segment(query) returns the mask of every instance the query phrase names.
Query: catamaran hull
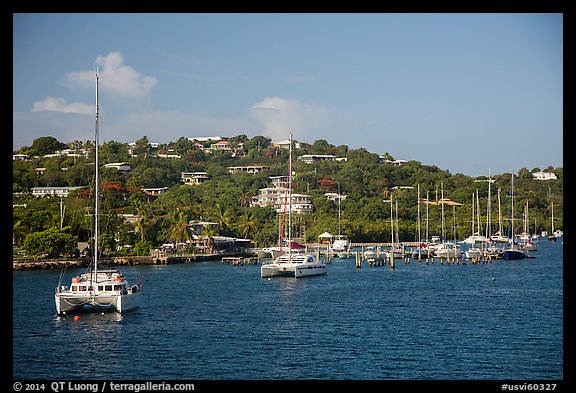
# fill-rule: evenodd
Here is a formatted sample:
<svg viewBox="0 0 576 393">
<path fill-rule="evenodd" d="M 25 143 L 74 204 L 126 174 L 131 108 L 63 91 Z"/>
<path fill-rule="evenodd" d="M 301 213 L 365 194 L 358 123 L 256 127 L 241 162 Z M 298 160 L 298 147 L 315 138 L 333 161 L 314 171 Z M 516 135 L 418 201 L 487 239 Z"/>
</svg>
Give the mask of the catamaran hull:
<svg viewBox="0 0 576 393">
<path fill-rule="evenodd" d="M 261 278 L 280 277 L 294 277 L 295 275 L 294 270 L 295 272 L 295 266 L 280 266 L 276 264 L 269 264 L 267 265 L 261 265 Z"/>
<path fill-rule="evenodd" d="M 323 275 L 327 273 L 327 268 L 324 264 L 319 264 L 300 266 L 293 264 L 270 264 L 261 266 L 261 278 L 280 277 L 294 277 L 298 278 Z"/>
<path fill-rule="evenodd" d="M 138 293 L 123 295 L 107 295 L 85 296 L 76 296 L 73 294 L 56 294 L 55 299 L 57 314 L 62 315 L 71 312 L 97 312 L 114 311 L 120 313 L 125 313 L 136 309 L 140 306 Z"/>
<path fill-rule="evenodd" d="M 316 276 L 323 275 L 327 273 L 327 267 L 319 264 L 320 265 L 314 266 L 308 266 L 303 268 L 299 267 L 296 267 L 294 274 L 295 278 L 303 277 Z"/>
</svg>

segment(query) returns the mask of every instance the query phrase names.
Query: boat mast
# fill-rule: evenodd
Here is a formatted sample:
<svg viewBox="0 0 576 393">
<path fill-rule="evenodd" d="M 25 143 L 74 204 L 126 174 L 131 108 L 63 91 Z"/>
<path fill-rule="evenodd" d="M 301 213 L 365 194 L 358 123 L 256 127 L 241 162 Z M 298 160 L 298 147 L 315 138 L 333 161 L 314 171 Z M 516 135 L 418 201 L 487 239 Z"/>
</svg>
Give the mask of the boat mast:
<svg viewBox="0 0 576 393">
<path fill-rule="evenodd" d="M 441 236 L 442 234 L 441 242 L 444 243 L 445 241 L 445 236 L 444 223 L 445 219 L 444 214 L 444 194 L 443 181 L 441 184 L 441 226 L 442 224 L 441 231 Z"/>
<path fill-rule="evenodd" d="M 476 189 L 476 211 L 477 223 L 477 227 L 478 237 L 480 237 L 481 233 L 481 221 L 480 212 L 479 195 L 479 191 L 480 190 Z"/>
<path fill-rule="evenodd" d="M 511 204 L 510 214 L 511 216 L 510 221 L 511 235 L 510 237 L 511 241 L 511 249 L 514 249 L 514 202 L 513 198 L 514 192 L 513 194 L 514 186 L 514 175 L 512 172 L 511 177 L 511 185 L 510 198 Z"/>
<path fill-rule="evenodd" d="M 426 234 L 425 239 L 426 237 L 426 243 L 430 242 L 429 241 L 429 203 L 430 205 L 429 198 L 429 191 L 427 191 L 426 194 L 426 228 L 425 232 Z"/>
<path fill-rule="evenodd" d="M 420 215 L 421 217 L 420 208 L 420 187 L 418 183 L 417 188 L 417 229 L 418 245 L 418 249 L 420 249 L 421 245 L 421 222 Z"/>
<path fill-rule="evenodd" d="M 500 198 L 501 193 L 501 189 L 499 188 L 496 190 L 498 191 L 497 195 L 498 201 L 498 233 L 501 237 L 502 235 L 503 226 L 502 224 L 501 205 L 501 196 Z"/>
<path fill-rule="evenodd" d="M 488 188 L 487 207 L 487 216 L 486 237 L 486 242 L 490 241 L 491 233 L 491 186 L 492 180 L 490 174 L 490 170 L 489 168 L 488 184 Z"/>
<path fill-rule="evenodd" d="M 553 205 L 553 201 L 551 197 L 551 191 L 549 186 L 549 197 L 551 204 L 551 231 L 550 236 L 553 236 L 554 234 L 554 214 Z"/>
<path fill-rule="evenodd" d="M 95 119 L 95 200 L 94 223 L 94 272 L 93 276 L 96 281 L 97 279 L 97 273 L 99 253 L 98 249 L 99 237 L 98 215 L 99 209 L 99 89 L 99 81 L 98 68 L 96 68 L 96 96 Z"/>
<path fill-rule="evenodd" d="M 288 237 L 289 245 L 288 243 L 289 260 L 291 261 L 292 240 L 291 233 L 291 217 L 292 211 L 291 207 L 292 197 L 292 170 L 291 166 L 292 160 L 292 135 L 290 132 L 289 160 L 288 165 L 288 173 L 289 177 L 288 182 L 289 187 L 288 194 Z"/>
</svg>

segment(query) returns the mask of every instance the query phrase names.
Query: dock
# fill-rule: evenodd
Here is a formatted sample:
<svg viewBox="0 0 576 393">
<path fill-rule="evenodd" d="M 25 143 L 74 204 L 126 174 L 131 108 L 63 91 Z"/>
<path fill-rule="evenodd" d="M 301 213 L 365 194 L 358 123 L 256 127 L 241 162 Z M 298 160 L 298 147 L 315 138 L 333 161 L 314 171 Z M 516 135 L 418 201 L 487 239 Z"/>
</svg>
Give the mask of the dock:
<svg viewBox="0 0 576 393">
<path fill-rule="evenodd" d="M 238 253 L 222 253 L 204 254 L 182 255 L 166 255 L 164 252 L 150 256 L 105 257 L 101 259 L 101 264 L 109 266 L 123 266 L 146 265 L 164 265 L 190 263 L 209 261 L 218 261 L 227 258 L 241 258 L 245 259 L 256 258 L 252 254 Z M 90 263 L 90 258 L 84 258 L 70 259 L 61 258 L 57 259 L 13 259 L 13 271 L 28 270 L 42 270 L 72 268 L 87 268 Z"/>
</svg>

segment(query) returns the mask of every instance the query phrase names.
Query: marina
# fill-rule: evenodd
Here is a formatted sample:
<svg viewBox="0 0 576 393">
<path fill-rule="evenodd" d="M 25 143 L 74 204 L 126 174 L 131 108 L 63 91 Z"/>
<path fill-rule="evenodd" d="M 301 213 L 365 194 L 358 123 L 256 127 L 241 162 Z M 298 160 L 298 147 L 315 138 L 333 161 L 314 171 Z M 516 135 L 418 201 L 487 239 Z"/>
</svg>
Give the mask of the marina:
<svg viewBox="0 0 576 393">
<path fill-rule="evenodd" d="M 27 296 L 14 296 L 13 337 L 13 375 L 15 379 L 133 379 L 282 380 L 290 379 L 351 380 L 494 380 L 511 379 L 534 380 L 563 380 L 563 246 L 561 241 L 551 242 L 540 242 L 538 258 L 519 261 L 496 260 L 481 264 L 397 263 L 395 268 L 364 264 L 358 269 L 353 258 L 333 260 L 328 274 L 304 279 L 289 277 L 260 279 L 260 265 L 229 265 L 219 260 L 163 265 L 135 265 L 124 269 L 133 276 L 145 276 L 142 306 L 129 314 L 85 314 L 76 322 L 72 316 L 56 316 L 50 294 L 60 273 L 56 270 L 29 270 L 13 272 L 13 291 Z M 102 337 L 135 362 L 109 362 L 109 351 L 91 351 L 70 367 L 69 359 L 73 346 L 81 340 L 86 348 L 97 348 Z M 71 268 L 66 274 L 74 277 L 84 270 Z M 53 348 L 70 348 L 58 352 Z"/>
</svg>

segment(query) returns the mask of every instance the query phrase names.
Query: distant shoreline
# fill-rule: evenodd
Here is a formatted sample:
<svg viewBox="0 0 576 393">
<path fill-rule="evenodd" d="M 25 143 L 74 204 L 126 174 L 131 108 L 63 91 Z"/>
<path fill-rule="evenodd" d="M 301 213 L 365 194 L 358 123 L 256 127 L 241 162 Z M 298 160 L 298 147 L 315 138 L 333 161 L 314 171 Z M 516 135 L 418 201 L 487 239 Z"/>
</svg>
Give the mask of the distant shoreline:
<svg viewBox="0 0 576 393">
<path fill-rule="evenodd" d="M 142 256 L 110 257 L 101 259 L 102 265 L 117 266 L 150 265 L 160 265 L 175 264 L 190 263 L 206 261 L 217 261 L 227 256 L 246 256 L 243 254 L 235 253 L 233 254 L 205 254 L 181 256 L 162 256 L 160 257 Z M 37 260 L 31 259 L 13 260 L 13 271 L 30 270 L 45 270 L 67 268 L 73 268 L 88 267 L 91 259 L 81 258 L 71 259 L 43 259 Z"/>
</svg>

